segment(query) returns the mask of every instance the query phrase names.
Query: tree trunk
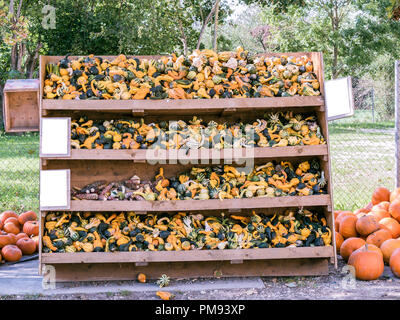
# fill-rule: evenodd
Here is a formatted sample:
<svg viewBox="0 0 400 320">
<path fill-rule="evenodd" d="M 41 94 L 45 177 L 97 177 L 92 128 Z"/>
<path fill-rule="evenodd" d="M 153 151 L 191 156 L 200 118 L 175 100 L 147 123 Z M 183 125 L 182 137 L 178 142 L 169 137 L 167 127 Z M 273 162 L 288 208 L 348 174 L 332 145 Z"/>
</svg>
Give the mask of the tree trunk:
<svg viewBox="0 0 400 320">
<path fill-rule="evenodd" d="M 216 51 L 217 51 L 218 29 L 218 21 L 219 7 L 219 3 L 218 3 L 215 10 L 215 16 L 214 29 L 213 46 L 213 50 Z"/>
<path fill-rule="evenodd" d="M 204 21 L 201 29 L 200 32 L 197 44 L 196 49 L 199 49 L 200 47 L 202 37 L 206 27 L 215 11 L 217 6 L 219 5 L 220 0 L 216 0 L 216 1 L 210 12 L 205 21 Z"/>
</svg>

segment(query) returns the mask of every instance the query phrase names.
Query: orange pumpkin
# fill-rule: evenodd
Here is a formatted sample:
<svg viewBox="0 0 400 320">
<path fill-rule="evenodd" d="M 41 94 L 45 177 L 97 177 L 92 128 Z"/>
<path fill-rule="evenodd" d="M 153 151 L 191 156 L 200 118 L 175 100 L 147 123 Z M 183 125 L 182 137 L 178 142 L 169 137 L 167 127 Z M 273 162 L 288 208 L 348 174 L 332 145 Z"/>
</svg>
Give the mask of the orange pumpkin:
<svg viewBox="0 0 400 320">
<path fill-rule="evenodd" d="M 356 216 L 354 215 L 350 216 L 350 215 L 341 219 L 339 226 L 339 232 L 343 237 L 345 239 L 353 237 L 357 237 L 356 224 L 357 220 L 358 220 Z"/>
<path fill-rule="evenodd" d="M 378 279 L 383 273 L 384 269 L 384 265 L 383 260 L 381 255 L 375 251 L 368 250 L 362 251 L 355 253 L 354 257 L 352 257 L 352 267 L 354 265 L 356 278 L 360 280 L 366 280 L 366 281 Z"/>
<path fill-rule="evenodd" d="M 367 243 L 369 244 L 373 244 L 378 247 L 380 248 L 381 244 L 385 241 L 392 238 L 391 234 L 388 230 L 384 229 L 379 229 L 381 230 L 376 231 L 368 236 L 366 240 Z"/>
<path fill-rule="evenodd" d="M 27 211 L 19 215 L 18 219 L 19 223 L 23 226 L 27 221 L 36 221 L 37 219 L 37 214 L 35 212 L 31 211 Z"/>
<path fill-rule="evenodd" d="M 16 226 L 13 222 L 9 222 L 4 225 L 4 231 L 8 232 L 6 233 L 11 233 L 16 235 L 17 234 L 21 232 L 20 228 Z"/>
<path fill-rule="evenodd" d="M 36 252 L 39 251 L 39 236 L 34 236 L 30 239 L 34 240 L 35 244 L 35 250 Z"/>
<path fill-rule="evenodd" d="M 7 235 L 9 236 L 11 240 L 11 244 L 16 244 L 17 238 L 16 234 L 10 233 Z"/>
<path fill-rule="evenodd" d="M 5 260 L 11 262 L 19 261 L 21 259 L 22 255 L 22 251 L 15 245 L 6 245 L 6 246 L 2 248 L 1 253 Z"/>
<path fill-rule="evenodd" d="M 7 245 L 11 244 L 15 244 L 16 243 L 12 240 L 14 240 L 11 236 L 7 234 L 8 235 L 0 235 L 0 248 L 2 248 Z"/>
<path fill-rule="evenodd" d="M 387 211 L 388 211 L 389 205 L 390 207 L 390 202 L 388 201 L 384 201 L 372 207 L 371 211 L 373 211 L 381 209 Z"/>
<path fill-rule="evenodd" d="M 388 211 L 389 214 L 395 219 L 399 222 L 400 222 L 400 198 L 396 198 L 390 205 Z"/>
<path fill-rule="evenodd" d="M 400 248 L 398 248 L 394 250 L 390 258 L 389 264 L 391 269 L 391 270 L 395 276 L 400 278 Z"/>
<path fill-rule="evenodd" d="M 389 239 L 385 241 L 384 241 L 381 246 L 380 248 L 382 252 L 384 261 L 387 263 L 389 263 L 390 258 L 395 249 L 400 248 L 400 239 Z"/>
<path fill-rule="evenodd" d="M 372 244 L 365 244 L 365 245 L 354 251 L 353 252 L 350 256 L 348 262 L 349 265 L 353 265 L 352 264 L 356 255 L 356 253 L 363 251 L 363 252 L 368 251 L 373 251 L 378 253 L 383 259 L 383 254 L 380 248 L 379 248 Z"/>
<path fill-rule="evenodd" d="M 396 199 L 399 198 L 400 194 L 400 188 L 396 188 L 395 190 L 391 192 L 390 197 L 390 202 L 392 202 Z"/>
<path fill-rule="evenodd" d="M 379 225 L 375 217 L 371 215 L 371 216 L 366 215 L 366 216 L 361 217 L 357 220 L 356 225 L 356 231 L 362 236 L 367 236 L 372 233 L 378 230 L 379 230 Z"/>
<path fill-rule="evenodd" d="M 39 225 L 38 221 L 28 221 L 24 224 L 23 228 L 23 232 L 27 234 L 29 236 L 37 236 L 39 233 Z"/>
<path fill-rule="evenodd" d="M 347 261 L 350 256 L 352 253 L 352 252 L 365 245 L 366 242 L 363 239 L 354 237 L 352 238 L 345 239 L 340 248 L 340 254 L 342 258 L 346 261 Z"/>
<path fill-rule="evenodd" d="M 339 254 L 341 246 L 344 241 L 344 240 L 341 234 L 337 232 L 335 232 L 335 235 L 336 249 Z"/>
<path fill-rule="evenodd" d="M 20 233 L 16 235 L 16 240 L 18 241 L 20 239 L 25 238 L 29 238 L 27 234 L 25 233 Z"/>
<path fill-rule="evenodd" d="M 392 238 L 396 238 L 400 236 L 400 224 L 395 219 L 391 218 L 385 218 L 381 220 L 380 219 L 379 224 L 383 225 L 386 229 L 390 231 L 392 235 Z"/>
<path fill-rule="evenodd" d="M 355 216 L 353 212 L 351 211 L 344 211 L 340 213 L 335 220 L 335 231 L 339 232 L 339 228 L 341 220 L 345 217 L 348 216 Z"/>
<path fill-rule="evenodd" d="M 14 217 L 18 219 L 18 215 L 15 212 L 11 211 L 7 211 L 3 212 L 0 216 L 0 220 L 1 224 L 3 224 L 4 226 L 5 220 L 6 220 L 11 217 Z"/>
<path fill-rule="evenodd" d="M 143 273 L 139 273 L 137 277 L 138 281 L 141 283 L 146 283 L 146 275 Z"/>
<path fill-rule="evenodd" d="M 35 252 L 36 248 L 36 244 L 34 240 L 29 238 L 22 238 L 17 241 L 16 244 L 23 254 L 28 255 L 32 254 Z"/>
<path fill-rule="evenodd" d="M 381 209 L 377 209 L 373 211 L 372 211 L 366 215 L 371 215 L 375 217 L 376 221 L 378 221 L 378 222 L 382 219 L 388 217 L 390 217 L 390 215 L 388 211 Z"/>
<path fill-rule="evenodd" d="M 375 205 L 381 202 L 390 200 L 390 192 L 387 188 L 383 187 L 379 187 L 374 190 L 371 201 L 373 205 Z"/>
</svg>

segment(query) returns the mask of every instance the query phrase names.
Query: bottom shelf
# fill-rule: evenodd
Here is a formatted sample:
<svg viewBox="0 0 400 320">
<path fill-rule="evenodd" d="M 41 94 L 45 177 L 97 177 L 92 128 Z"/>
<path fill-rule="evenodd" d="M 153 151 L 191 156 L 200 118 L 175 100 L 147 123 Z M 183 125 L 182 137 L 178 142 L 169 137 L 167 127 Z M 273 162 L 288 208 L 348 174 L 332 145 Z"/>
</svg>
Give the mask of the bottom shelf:
<svg viewBox="0 0 400 320">
<path fill-rule="evenodd" d="M 163 274 L 167 274 L 172 279 L 186 278 L 184 279 L 195 278 L 246 277 L 253 276 L 320 276 L 329 274 L 328 263 L 328 258 L 307 258 L 303 259 L 285 259 L 263 260 L 247 260 L 239 264 L 228 261 L 181 262 L 170 262 L 150 263 L 146 266 L 137 266 L 133 263 L 109 263 L 69 264 L 67 263 L 54 265 L 55 269 L 55 281 L 59 282 L 129 280 L 136 280 L 139 273 L 145 273 L 148 280 L 154 280 L 158 278 Z"/>
</svg>

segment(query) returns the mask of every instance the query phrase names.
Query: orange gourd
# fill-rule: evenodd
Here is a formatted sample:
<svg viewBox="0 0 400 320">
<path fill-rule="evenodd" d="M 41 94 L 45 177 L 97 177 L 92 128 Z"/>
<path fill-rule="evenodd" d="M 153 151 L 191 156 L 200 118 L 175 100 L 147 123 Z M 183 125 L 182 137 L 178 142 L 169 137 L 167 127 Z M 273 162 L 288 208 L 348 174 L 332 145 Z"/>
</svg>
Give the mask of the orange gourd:
<svg viewBox="0 0 400 320">
<path fill-rule="evenodd" d="M 36 244 L 34 240 L 29 238 L 22 238 L 17 241 L 16 244 L 20 250 L 21 250 L 24 255 L 29 255 L 34 253 L 36 249 Z"/>
<path fill-rule="evenodd" d="M 360 238 L 352 237 L 354 238 L 349 238 L 344 241 L 341 246 L 340 250 L 340 254 L 342 258 L 343 258 L 346 262 L 352 253 L 354 251 L 366 244 L 365 240 L 364 240 Z"/>
<path fill-rule="evenodd" d="M 384 269 L 384 265 L 383 260 L 381 255 L 375 251 L 369 250 L 361 251 L 354 254 L 354 257 L 352 257 L 352 267 L 354 265 L 356 278 L 360 280 L 366 280 L 366 281 L 378 279 L 383 273 Z"/>
<path fill-rule="evenodd" d="M 13 223 L 16 227 L 21 228 L 21 227 L 20 223 L 19 223 L 17 218 L 13 217 L 9 217 L 11 218 L 7 218 L 5 221 L 4 225 L 8 223 Z"/>
<path fill-rule="evenodd" d="M 354 215 L 349 215 L 341 219 L 339 226 L 339 232 L 343 237 L 345 239 L 353 237 L 357 237 L 356 224 L 357 220 L 358 220 L 356 216 Z"/>
<path fill-rule="evenodd" d="M 39 251 L 39 236 L 34 236 L 31 238 L 35 243 L 35 252 Z"/>
<path fill-rule="evenodd" d="M 5 260 L 11 262 L 19 261 L 21 259 L 22 255 L 22 251 L 15 245 L 6 245 L 6 246 L 2 248 L 1 253 Z"/>
<path fill-rule="evenodd" d="M 375 210 L 370 212 L 366 215 L 371 215 L 375 217 L 376 221 L 378 221 L 378 222 L 382 219 L 388 217 L 390 217 L 390 215 L 388 211 L 381 209 L 377 209 Z"/>
<path fill-rule="evenodd" d="M 394 250 L 390 258 L 389 264 L 391 269 L 391 270 L 395 276 L 400 278 L 400 248 Z"/>
<path fill-rule="evenodd" d="M 349 211 L 344 211 L 340 213 L 335 220 L 335 231 L 339 232 L 339 228 L 341 220 L 347 216 L 355 216 L 353 212 Z"/>
<path fill-rule="evenodd" d="M 390 258 L 393 252 L 398 248 L 400 248 L 400 239 L 389 239 L 385 241 L 384 241 L 381 246 L 380 248 L 382 252 L 384 261 L 389 264 Z"/>
<path fill-rule="evenodd" d="M 373 205 L 375 205 L 381 202 L 390 200 L 390 192 L 387 188 L 383 187 L 379 187 L 374 190 L 371 201 Z"/>
<path fill-rule="evenodd" d="M 28 221 L 24 224 L 23 228 L 23 232 L 27 234 L 29 236 L 37 236 L 39 233 L 39 225 L 38 221 Z"/>
<path fill-rule="evenodd" d="M 376 231 L 368 236 L 366 240 L 366 243 L 370 244 L 374 244 L 376 246 L 380 248 L 381 244 L 385 241 L 392 238 L 391 234 L 388 230 L 384 229 L 379 229 L 381 230 Z"/>
<path fill-rule="evenodd" d="M 388 201 L 383 201 L 378 204 L 373 206 L 371 210 L 372 211 L 374 211 L 380 209 L 387 211 L 388 211 L 389 205 L 390 207 L 390 202 Z"/>
<path fill-rule="evenodd" d="M 392 238 L 398 238 L 400 235 L 400 224 L 395 219 L 391 218 L 385 218 L 381 220 L 378 222 L 385 227 L 385 228 L 391 232 Z"/>
<path fill-rule="evenodd" d="M 396 188 L 395 190 L 391 192 L 390 197 L 390 202 L 392 202 L 396 199 L 399 198 L 400 194 L 400 188 Z"/>
<path fill-rule="evenodd" d="M 356 225 L 356 230 L 361 236 L 365 236 L 365 237 L 374 232 L 378 230 L 379 230 L 379 225 L 374 216 L 370 216 L 366 215 L 366 216 L 361 217 L 357 220 Z"/>
<path fill-rule="evenodd" d="M 140 283 L 146 283 L 146 275 L 142 273 L 139 273 L 137 278 Z"/>
<path fill-rule="evenodd" d="M 27 221 L 35 221 L 37 220 L 37 216 L 35 212 L 33 211 L 28 211 L 19 215 L 18 219 L 19 223 L 23 226 Z"/>
</svg>

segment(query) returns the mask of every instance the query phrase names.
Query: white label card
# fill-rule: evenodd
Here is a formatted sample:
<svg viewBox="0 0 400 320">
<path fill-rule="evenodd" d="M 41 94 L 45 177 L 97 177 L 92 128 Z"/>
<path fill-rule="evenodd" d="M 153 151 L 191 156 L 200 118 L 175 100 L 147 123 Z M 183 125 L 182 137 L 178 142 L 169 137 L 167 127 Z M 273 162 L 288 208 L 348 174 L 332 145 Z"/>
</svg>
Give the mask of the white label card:
<svg viewBox="0 0 400 320">
<path fill-rule="evenodd" d="M 66 170 L 40 170 L 40 206 L 41 210 L 52 209 L 70 209 L 70 170 L 68 169 Z"/>
<path fill-rule="evenodd" d="M 354 102 L 351 81 L 351 77 L 347 77 L 345 78 L 335 79 L 333 80 L 325 81 L 325 88 L 326 104 L 328 117 L 328 121 L 349 117 L 354 115 Z"/>
<path fill-rule="evenodd" d="M 70 156 L 70 132 L 71 118 L 41 118 L 41 135 L 40 152 L 40 156 L 50 157 L 65 156 Z"/>
</svg>

